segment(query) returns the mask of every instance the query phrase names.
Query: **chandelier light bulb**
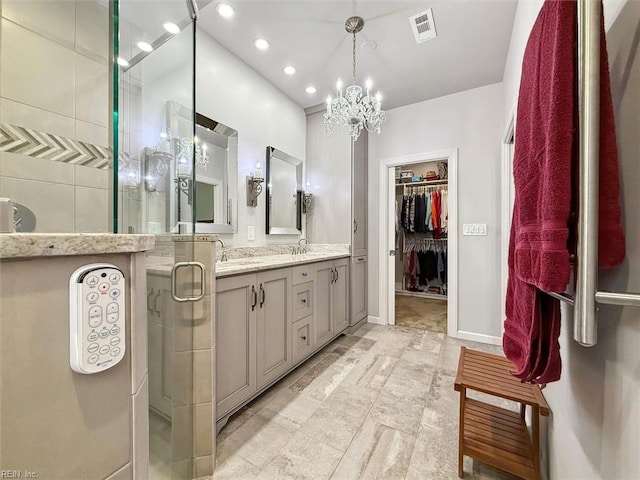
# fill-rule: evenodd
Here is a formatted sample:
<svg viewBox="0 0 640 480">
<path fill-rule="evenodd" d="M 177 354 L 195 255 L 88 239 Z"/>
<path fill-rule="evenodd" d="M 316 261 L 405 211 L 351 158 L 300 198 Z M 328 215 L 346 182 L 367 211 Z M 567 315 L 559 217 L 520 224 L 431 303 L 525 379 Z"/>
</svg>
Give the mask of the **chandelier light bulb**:
<svg viewBox="0 0 640 480">
<path fill-rule="evenodd" d="M 372 88 L 373 84 L 371 78 L 367 78 L 365 84 L 367 90 L 370 90 Z"/>
<path fill-rule="evenodd" d="M 339 78 L 338 77 L 336 84 L 336 88 L 338 93 L 338 97 L 342 97 L 342 90 L 343 84 L 341 79 Z"/>
<path fill-rule="evenodd" d="M 331 106 L 332 100 L 331 96 L 328 96 L 326 100 L 327 106 L 327 114 L 330 115 L 331 115 L 332 110 Z"/>
</svg>

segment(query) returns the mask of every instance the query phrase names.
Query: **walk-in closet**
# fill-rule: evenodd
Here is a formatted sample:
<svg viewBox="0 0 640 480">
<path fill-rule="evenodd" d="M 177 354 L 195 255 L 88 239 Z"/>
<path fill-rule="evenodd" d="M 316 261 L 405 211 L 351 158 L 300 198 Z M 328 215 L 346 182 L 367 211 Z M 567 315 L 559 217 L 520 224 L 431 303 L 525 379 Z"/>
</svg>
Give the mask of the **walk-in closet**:
<svg viewBox="0 0 640 480">
<path fill-rule="evenodd" d="M 417 163 L 396 167 L 395 178 L 396 239 L 395 250 L 395 325 L 412 327 L 446 334 L 447 328 L 448 257 L 448 165 L 446 161 L 433 162 Z"/>
</svg>

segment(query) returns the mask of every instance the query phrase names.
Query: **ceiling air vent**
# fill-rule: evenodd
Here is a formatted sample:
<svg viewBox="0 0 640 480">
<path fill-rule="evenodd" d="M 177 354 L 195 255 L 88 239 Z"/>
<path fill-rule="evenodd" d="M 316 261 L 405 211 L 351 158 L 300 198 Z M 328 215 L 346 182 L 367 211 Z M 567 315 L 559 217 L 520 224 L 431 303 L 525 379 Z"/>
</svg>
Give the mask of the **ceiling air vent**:
<svg viewBox="0 0 640 480">
<path fill-rule="evenodd" d="M 433 18 L 432 9 L 429 9 L 410 17 L 410 21 L 411 27 L 418 44 L 436 38 L 437 36 L 435 25 Z"/>
</svg>

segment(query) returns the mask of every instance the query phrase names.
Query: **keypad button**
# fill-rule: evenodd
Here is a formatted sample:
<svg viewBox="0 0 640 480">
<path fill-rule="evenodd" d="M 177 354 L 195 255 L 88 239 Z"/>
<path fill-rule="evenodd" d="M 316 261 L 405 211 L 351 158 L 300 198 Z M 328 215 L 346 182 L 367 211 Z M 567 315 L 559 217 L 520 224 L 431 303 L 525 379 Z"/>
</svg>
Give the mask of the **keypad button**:
<svg viewBox="0 0 640 480">
<path fill-rule="evenodd" d="M 87 348 L 88 353 L 95 353 L 97 350 L 98 352 L 99 345 L 96 343 L 91 343 Z M 96 337 L 97 339 L 97 334 Z"/>
<path fill-rule="evenodd" d="M 121 277 L 119 273 L 113 273 L 109 276 L 109 280 L 113 283 L 115 283 L 119 281 Z"/>
<path fill-rule="evenodd" d="M 99 353 L 103 355 L 108 353 L 110 350 L 110 349 L 109 345 L 104 345 L 100 347 L 99 352 Z"/>
<path fill-rule="evenodd" d="M 108 304 L 106 310 L 107 314 L 111 313 L 115 313 L 119 311 L 119 307 L 117 303 L 113 302 L 112 302 Z"/>
<path fill-rule="evenodd" d="M 120 332 L 120 327 L 116 326 L 114 326 L 110 331 L 111 335 L 118 335 Z"/>
<path fill-rule="evenodd" d="M 111 356 L 113 356 L 114 357 L 119 355 L 121 351 L 122 350 L 118 347 L 115 347 L 111 349 Z"/>
<path fill-rule="evenodd" d="M 95 354 L 93 354 L 89 356 L 87 360 L 89 364 L 94 364 L 98 361 L 99 357 L 99 355 Z"/>
<path fill-rule="evenodd" d="M 121 340 L 120 341 L 120 337 L 112 337 L 110 340 L 110 344 L 111 346 L 115 346 L 119 344 Z"/>
<path fill-rule="evenodd" d="M 89 319 L 89 325 L 93 328 L 98 327 L 102 322 L 103 316 L 102 307 L 96 305 L 89 308 L 89 313 L 88 311 Z"/>
<path fill-rule="evenodd" d="M 110 333 L 110 331 L 106 329 L 105 329 L 101 331 L 100 330 L 99 337 L 103 339 L 104 339 L 108 337 Z"/>
<path fill-rule="evenodd" d="M 109 293 L 110 297 L 115 299 L 116 298 L 120 295 L 120 290 L 116 288 L 113 288 Z"/>
<path fill-rule="evenodd" d="M 95 292 L 91 292 L 86 297 L 89 302 L 94 302 L 98 300 L 99 296 L 99 294 Z"/>
<path fill-rule="evenodd" d="M 101 292 L 105 293 L 110 290 L 110 285 L 107 283 L 101 283 L 98 287 L 98 288 Z"/>
<path fill-rule="evenodd" d="M 110 323 L 114 323 L 118 320 L 119 316 L 119 314 L 117 313 L 110 313 L 112 314 L 107 314 L 107 322 Z"/>
<path fill-rule="evenodd" d="M 99 337 L 98 333 L 94 332 L 92 332 L 87 336 L 88 341 L 92 342 L 96 341 Z"/>
<path fill-rule="evenodd" d="M 86 281 L 86 284 L 90 286 L 94 286 L 98 284 L 99 280 L 98 277 L 94 276 L 89 276 Z"/>
</svg>

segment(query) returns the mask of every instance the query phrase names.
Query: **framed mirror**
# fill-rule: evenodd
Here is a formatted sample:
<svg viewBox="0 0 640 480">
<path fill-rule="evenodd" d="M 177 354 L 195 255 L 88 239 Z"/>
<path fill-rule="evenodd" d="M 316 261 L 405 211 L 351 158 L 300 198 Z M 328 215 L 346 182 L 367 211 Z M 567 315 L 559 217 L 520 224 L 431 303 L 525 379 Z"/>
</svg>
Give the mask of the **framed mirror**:
<svg viewBox="0 0 640 480">
<path fill-rule="evenodd" d="M 302 232 L 302 160 L 296 158 L 272 147 L 267 147 L 266 158 L 267 201 L 266 208 L 266 234 L 285 234 L 296 235 Z"/>
<path fill-rule="evenodd" d="M 196 112 L 196 138 L 191 143 L 190 135 L 193 111 L 173 101 L 167 101 L 167 123 L 177 167 L 172 174 L 178 195 L 169 196 L 171 225 L 191 225 L 191 205 L 195 204 L 196 233 L 233 233 L 237 232 L 238 194 L 238 134 L 236 130 Z M 191 185 L 192 179 L 192 163 L 193 148 L 195 148 L 195 185 Z"/>
</svg>

